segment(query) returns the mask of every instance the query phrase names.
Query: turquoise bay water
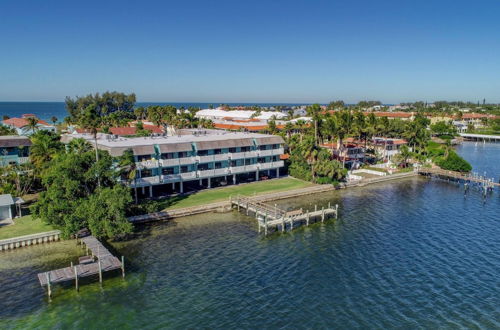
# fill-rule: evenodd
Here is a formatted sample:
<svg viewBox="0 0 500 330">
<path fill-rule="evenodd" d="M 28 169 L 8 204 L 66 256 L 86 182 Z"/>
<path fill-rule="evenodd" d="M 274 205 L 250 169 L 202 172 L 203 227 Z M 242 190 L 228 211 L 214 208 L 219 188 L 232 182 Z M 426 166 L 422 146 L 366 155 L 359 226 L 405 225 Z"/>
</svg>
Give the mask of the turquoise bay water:
<svg viewBox="0 0 500 330">
<path fill-rule="evenodd" d="M 415 178 L 395 182 L 282 201 L 280 206 L 311 208 L 316 204 L 340 203 L 341 219 L 266 237 L 259 236 L 253 219 L 237 213 L 208 214 L 180 219 L 174 222 L 143 227 L 132 241 L 111 244 L 118 254 L 126 257 L 127 275 L 124 281 L 118 274 L 105 280 L 102 288 L 95 282 L 82 285 L 78 294 L 70 285 L 56 287 L 51 303 L 35 278 L 37 272 L 66 265 L 79 254 L 73 241 L 0 253 L 0 328 L 195 328 L 480 328 L 500 328 L 500 192 L 496 191 L 485 200 L 473 188 L 465 198 L 462 187 L 442 181 Z M 475 145 L 466 143 L 458 151 L 470 161 L 479 172 L 499 177 L 500 144 Z"/>
</svg>

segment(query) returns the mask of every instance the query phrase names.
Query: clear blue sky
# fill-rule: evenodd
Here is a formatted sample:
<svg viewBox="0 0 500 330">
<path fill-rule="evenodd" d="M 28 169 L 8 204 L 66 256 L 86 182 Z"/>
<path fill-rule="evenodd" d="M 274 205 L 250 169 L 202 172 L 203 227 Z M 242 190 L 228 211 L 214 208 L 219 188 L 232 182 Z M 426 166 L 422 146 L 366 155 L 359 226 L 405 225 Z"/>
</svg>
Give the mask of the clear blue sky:
<svg viewBox="0 0 500 330">
<path fill-rule="evenodd" d="M 209 1 L 48 1 L 1 0 L 0 8 L 0 101 L 62 101 L 66 95 L 72 96 L 101 91 L 112 90 L 137 93 L 139 101 L 194 102 L 326 102 L 337 98 L 352 103 L 364 99 L 376 99 L 388 103 L 416 100 L 462 100 L 500 102 L 500 1 L 424 0 L 374 1 L 254 1 Z"/>
</svg>

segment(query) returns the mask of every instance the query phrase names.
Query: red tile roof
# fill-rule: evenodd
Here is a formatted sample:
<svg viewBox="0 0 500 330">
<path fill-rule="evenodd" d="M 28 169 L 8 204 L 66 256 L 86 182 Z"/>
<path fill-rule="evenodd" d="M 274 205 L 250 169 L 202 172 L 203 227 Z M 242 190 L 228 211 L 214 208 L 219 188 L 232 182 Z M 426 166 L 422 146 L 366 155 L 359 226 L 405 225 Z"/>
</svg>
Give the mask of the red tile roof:
<svg viewBox="0 0 500 330">
<path fill-rule="evenodd" d="M 28 125 L 28 120 L 24 118 L 10 118 L 5 120 L 2 122 L 6 125 L 14 126 L 20 128 L 22 128 Z M 38 124 L 44 125 L 47 126 L 52 126 L 45 121 L 38 119 Z"/>
</svg>

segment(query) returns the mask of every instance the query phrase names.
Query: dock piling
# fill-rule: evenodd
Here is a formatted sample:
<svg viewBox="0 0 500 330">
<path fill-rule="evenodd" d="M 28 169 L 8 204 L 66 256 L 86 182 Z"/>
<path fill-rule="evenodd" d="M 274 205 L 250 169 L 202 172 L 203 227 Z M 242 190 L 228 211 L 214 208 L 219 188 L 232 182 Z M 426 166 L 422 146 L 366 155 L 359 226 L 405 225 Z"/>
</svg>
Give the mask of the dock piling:
<svg viewBox="0 0 500 330">
<path fill-rule="evenodd" d="M 51 290 L 50 277 L 50 272 L 46 272 L 46 276 L 48 291 L 48 295 L 49 299 L 51 296 L 51 292 L 52 294 Z"/>
<path fill-rule="evenodd" d="M 75 288 L 77 292 L 79 290 L 78 283 L 78 276 L 77 267 L 75 266 L 72 268 L 74 269 L 75 279 Z"/>
<path fill-rule="evenodd" d="M 99 277 L 99 281 L 102 285 L 102 268 L 100 259 L 98 259 L 98 263 Z"/>
<path fill-rule="evenodd" d="M 124 256 L 121 256 L 121 264 L 122 276 L 124 279 L 125 275 L 125 267 L 124 260 Z"/>
<path fill-rule="evenodd" d="M 335 219 L 339 218 L 338 217 L 338 204 L 336 204 L 335 209 Z"/>
</svg>

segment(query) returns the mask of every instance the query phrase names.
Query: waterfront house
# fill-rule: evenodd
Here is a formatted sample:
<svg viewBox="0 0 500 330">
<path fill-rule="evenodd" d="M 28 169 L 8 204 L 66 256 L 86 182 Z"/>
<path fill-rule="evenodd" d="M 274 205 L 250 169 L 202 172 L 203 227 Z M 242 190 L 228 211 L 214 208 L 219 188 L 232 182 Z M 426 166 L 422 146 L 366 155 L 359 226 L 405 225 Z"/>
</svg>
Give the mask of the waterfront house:
<svg viewBox="0 0 500 330">
<path fill-rule="evenodd" d="M 400 149 L 403 145 L 407 145 L 407 141 L 403 139 L 394 138 L 376 137 L 372 137 L 372 145 L 374 149 L 377 156 L 387 161 L 391 160 L 393 156 L 399 154 Z"/>
<path fill-rule="evenodd" d="M 344 163 L 347 168 L 354 168 L 358 167 L 364 163 L 366 158 L 365 149 L 361 144 L 352 142 L 345 142 L 341 148 L 339 148 L 337 143 L 326 143 L 320 146 L 327 149 L 333 154 L 333 158 L 338 160 Z M 351 138 L 352 141 L 354 140 Z"/>
<path fill-rule="evenodd" d="M 280 176 L 280 169 L 284 166 L 284 162 L 280 158 L 284 153 L 283 140 L 280 136 L 243 132 L 230 132 L 215 130 L 180 129 L 175 136 L 131 137 L 115 137 L 111 135 L 99 134 L 97 144 L 99 149 L 107 150 L 112 156 L 120 156 L 128 149 L 132 150 L 138 170 L 137 178 L 128 184 L 133 188 L 137 188 L 142 196 L 152 197 L 165 194 L 178 193 L 205 188 L 210 188 Z M 91 135 L 85 134 L 69 134 L 63 136 L 63 142 L 68 142 L 74 138 L 82 137 L 91 141 Z"/>
<path fill-rule="evenodd" d="M 55 126 L 49 124 L 45 121 L 37 118 L 34 114 L 23 114 L 21 118 L 11 118 L 3 120 L 2 123 L 3 125 L 8 127 L 14 129 L 18 135 L 28 136 L 34 133 L 34 130 L 45 130 L 55 132 L 56 130 Z M 29 124 L 28 118 L 35 118 L 37 121 L 36 127 L 33 129 Z"/>
<path fill-rule="evenodd" d="M 22 136 L 0 136 L 0 166 L 5 166 L 15 164 L 21 164 L 25 163 L 29 161 L 29 150 L 32 144 L 29 138 Z"/>
</svg>

